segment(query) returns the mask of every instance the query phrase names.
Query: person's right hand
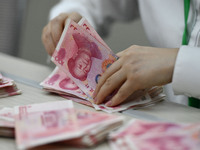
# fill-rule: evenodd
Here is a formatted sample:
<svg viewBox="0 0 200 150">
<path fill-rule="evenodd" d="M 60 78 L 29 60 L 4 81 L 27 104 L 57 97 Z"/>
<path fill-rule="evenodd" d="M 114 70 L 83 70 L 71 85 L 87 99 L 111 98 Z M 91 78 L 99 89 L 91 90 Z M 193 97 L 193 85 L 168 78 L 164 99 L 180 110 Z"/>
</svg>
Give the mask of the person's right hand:
<svg viewBox="0 0 200 150">
<path fill-rule="evenodd" d="M 77 22 L 83 17 L 79 14 L 74 12 L 72 13 L 62 13 L 50 21 L 43 29 L 42 35 L 41 38 L 45 48 L 48 54 L 52 56 L 53 53 L 60 38 L 62 33 L 65 26 L 66 21 L 69 17 L 70 18 L 76 22 Z"/>
</svg>

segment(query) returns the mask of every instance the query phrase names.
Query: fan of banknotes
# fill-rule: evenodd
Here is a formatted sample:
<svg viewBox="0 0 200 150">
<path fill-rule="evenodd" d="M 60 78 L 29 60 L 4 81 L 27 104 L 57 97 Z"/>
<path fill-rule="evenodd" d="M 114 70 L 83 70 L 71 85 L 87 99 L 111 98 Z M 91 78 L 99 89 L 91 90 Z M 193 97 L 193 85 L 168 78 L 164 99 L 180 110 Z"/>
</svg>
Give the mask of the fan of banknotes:
<svg viewBox="0 0 200 150">
<path fill-rule="evenodd" d="M 138 120 L 132 120 L 127 124 L 122 127 L 117 131 L 115 131 L 109 135 L 109 142 L 112 149 L 113 150 L 130 150 L 134 149 L 141 150 L 199 150 L 200 146 L 200 123 L 186 124 L 163 122 L 150 122 Z"/>
<path fill-rule="evenodd" d="M 21 94 L 21 90 L 18 89 L 15 83 L 12 79 L 5 77 L 0 73 L 0 98 L 10 96 Z"/>
<path fill-rule="evenodd" d="M 46 91 L 53 92 L 57 93 L 64 97 L 83 104 L 93 107 L 98 110 L 102 110 L 110 113 L 113 112 L 125 110 L 129 108 L 135 108 L 145 107 L 156 103 L 164 99 L 165 95 L 164 96 L 162 87 L 154 87 L 147 90 L 145 94 L 137 95 L 137 97 L 131 97 L 135 100 L 131 100 L 116 107 L 106 107 L 105 103 L 100 105 L 95 105 L 93 102 L 92 95 L 96 87 L 96 85 L 103 72 L 113 63 L 118 59 L 118 58 L 101 38 L 98 34 L 92 27 L 85 18 L 82 18 L 78 24 L 68 18 L 65 28 L 59 41 L 56 48 L 51 60 L 55 63 L 57 67 L 54 70 L 41 84 Z"/>
<path fill-rule="evenodd" d="M 4 108 L 0 110 L 0 136 L 9 137 L 15 137 L 18 150 L 19 149 L 27 149 L 44 145 L 57 142 L 61 142 L 67 146 L 84 147 L 88 147 L 93 146 L 105 139 L 110 131 L 117 128 L 122 125 L 123 121 L 123 117 L 104 113 L 88 111 L 88 110 L 75 109 L 71 100 L 67 101 L 59 101 L 36 104 L 32 104 L 23 106 L 17 106 L 13 108 Z"/>
</svg>

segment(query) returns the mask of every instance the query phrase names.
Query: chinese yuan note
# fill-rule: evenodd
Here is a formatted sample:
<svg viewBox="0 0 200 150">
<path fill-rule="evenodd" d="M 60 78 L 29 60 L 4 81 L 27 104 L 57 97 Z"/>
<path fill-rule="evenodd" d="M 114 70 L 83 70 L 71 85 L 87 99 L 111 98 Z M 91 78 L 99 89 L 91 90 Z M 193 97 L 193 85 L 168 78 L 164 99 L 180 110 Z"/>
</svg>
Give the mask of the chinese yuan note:
<svg viewBox="0 0 200 150">
<path fill-rule="evenodd" d="M 2 74 L 0 72 L 0 84 L 2 82 L 3 78 Z"/>
<path fill-rule="evenodd" d="M 13 108 L 3 107 L 5 108 L 0 109 L 0 137 L 13 137 L 15 136 L 14 131 L 15 133 L 14 128 L 15 121 L 14 119 L 14 115 Z"/>
<path fill-rule="evenodd" d="M 95 30 L 84 17 L 77 23 L 82 27 L 90 34 L 105 47 L 109 50 L 112 51 L 109 47 L 103 40 Z"/>
<path fill-rule="evenodd" d="M 69 76 L 79 87 L 82 91 L 90 97 L 92 97 L 92 95 L 95 89 L 99 79 L 104 71 L 115 61 L 117 57 L 108 49 L 101 43 L 97 40 L 89 33 L 83 28 L 76 23 L 69 19 L 68 19 L 64 30 L 60 40 L 53 55 L 52 60 L 57 66 L 65 72 L 69 74 Z"/>
<path fill-rule="evenodd" d="M 78 103 L 92 107 L 93 107 L 92 103 L 88 100 L 80 98 L 81 97 L 74 97 L 62 94 L 59 96 L 61 96 L 66 99 L 71 100 Z"/>
<path fill-rule="evenodd" d="M 0 98 L 7 97 L 7 96 L 11 96 L 21 94 L 21 90 L 18 89 L 15 83 L 12 79 L 5 77 L 0 74 Z"/>
<path fill-rule="evenodd" d="M 87 100 L 88 99 L 85 93 L 81 90 L 80 89 L 71 79 L 68 75 L 61 70 L 57 67 L 56 67 L 52 73 L 39 85 L 42 85 L 45 89 L 50 90 L 54 90 L 54 92 L 61 94 L 69 95 L 78 97 L 83 98 Z"/>
<path fill-rule="evenodd" d="M 80 127 L 81 125 L 82 130 L 87 130 L 87 131 L 93 128 L 96 129 L 100 128 L 104 126 L 106 126 L 110 124 L 113 124 L 117 122 L 121 124 L 122 124 L 123 120 L 123 117 L 112 115 L 104 113 L 94 112 L 86 110 L 80 110 L 80 109 L 78 110 L 77 108 L 76 112 L 77 120 Z"/>
<path fill-rule="evenodd" d="M 179 123 L 163 122 L 154 122 L 138 120 L 132 120 L 127 124 L 123 127 L 116 131 L 110 134 L 110 144 L 113 150 L 120 150 L 123 148 L 124 150 L 135 149 L 145 150 L 149 149 L 156 150 L 178 150 L 176 149 L 183 150 L 195 150 L 199 149 L 200 144 L 200 140 L 199 135 L 200 135 L 199 128 L 200 130 L 200 125 L 199 123 L 193 124 L 183 124 Z"/>
<path fill-rule="evenodd" d="M 55 102 L 51 102 L 39 104 L 35 104 L 22 106 L 18 106 L 14 108 L 15 119 L 16 136 L 16 140 L 18 149 L 25 149 L 40 145 L 41 145 L 53 142 L 64 140 L 71 138 L 76 137 L 80 135 L 79 131 L 77 127 L 76 118 L 74 111 L 72 102 L 70 101 L 57 101 Z"/>
<path fill-rule="evenodd" d="M 0 88 L 0 98 L 6 97 L 9 96 L 17 95 L 22 93 L 21 90 L 18 89 L 16 85 L 16 84 L 11 85 L 13 86 L 7 86 L 3 88 Z"/>
<path fill-rule="evenodd" d="M 1 109 L 0 112 L 0 127 L 14 128 L 14 113 L 12 108 L 5 107 Z"/>
<path fill-rule="evenodd" d="M 16 106 L 14 109 L 15 122 L 16 134 L 16 140 L 18 149 L 27 149 L 46 144 L 58 142 L 63 142 L 68 141 L 68 142 L 72 141 L 77 144 L 81 144 L 85 146 L 91 146 L 106 138 L 106 136 L 112 129 L 120 126 L 123 122 L 123 118 L 119 116 L 116 116 L 103 113 L 93 112 L 86 110 L 82 110 L 74 109 L 71 101 L 55 101 L 57 102 L 52 102 L 37 104 L 33 104 L 22 106 Z"/>
<path fill-rule="evenodd" d="M 2 82 L 0 82 L 0 89 L 5 88 L 3 87 L 13 86 L 15 84 L 13 80 L 9 78 L 3 77 L 2 80 Z"/>
</svg>

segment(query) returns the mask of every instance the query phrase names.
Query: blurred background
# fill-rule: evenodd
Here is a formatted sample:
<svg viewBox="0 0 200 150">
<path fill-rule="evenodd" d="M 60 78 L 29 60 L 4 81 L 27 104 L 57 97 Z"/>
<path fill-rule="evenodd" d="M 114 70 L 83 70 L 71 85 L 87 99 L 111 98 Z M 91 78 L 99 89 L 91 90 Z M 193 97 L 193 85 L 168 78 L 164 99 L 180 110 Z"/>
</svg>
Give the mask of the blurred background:
<svg viewBox="0 0 200 150">
<path fill-rule="evenodd" d="M 47 59 L 47 54 L 42 44 L 41 39 L 41 35 L 43 27 L 47 24 L 50 8 L 60 1 L 58 0 L 0 0 L 0 52 L 6 53 L 15 56 L 35 62 L 42 64 L 47 65 L 46 61 Z M 109 36 L 104 39 L 105 41 L 115 53 L 125 49 L 131 45 L 134 44 L 148 46 L 149 44 L 144 32 L 140 19 L 133 22 L 123 23 L 114 23 Z"/>
</svg>

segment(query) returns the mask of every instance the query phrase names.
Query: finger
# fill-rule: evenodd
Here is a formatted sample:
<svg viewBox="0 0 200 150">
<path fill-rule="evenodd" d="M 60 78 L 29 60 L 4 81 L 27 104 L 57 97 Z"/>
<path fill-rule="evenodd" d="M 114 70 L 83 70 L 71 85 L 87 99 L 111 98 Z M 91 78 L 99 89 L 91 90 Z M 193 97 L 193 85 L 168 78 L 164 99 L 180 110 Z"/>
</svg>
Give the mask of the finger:
<svg viewBox="0 0 200 150">
<path fill-rule="evenodd" d="M 69 19 L 70 18 L 77 23 L 81 20 L 82 16 L 78 13 L 77 12 L 73 12 L 69 15 Z"/>
<path fill-rule="evenodd" d="M 104 72 L 99 81 L 94 92 L 93 97 L 94 98 L 95 98 L 101 87 L 108 78 L 113 74 L 118 71 L 121 67 L 121 61 L 118 60 L 116 61 Z"/>
<path fill-rule="evenodd" d="M 123 56 L 124 51 L 120 51 L 122 52 L 118 52 L 116 55 L 119 57 Z"/>
<path fill-rule="evenodd" d="M 148 92 L 148 89 L 143 89 L 145 90 L 138 90 L 131 94 L 126 100 L 127 101 L 128 101 L 134 100 L 144 95 Z"/>
<path fill-rule="evenodd" d="M 116 72 L 113 75 L 108 78 L 107 79 L 100 89 L 95 99 L 95 103 L 98 104 L 102 103 L 105 99 L 108 96 L 123 84 L 126 79 L 126 75 L 121 71 L 120 70 Z"/>
<path fill-rule="evenodd" d="M 115 106 L 121 103 L 127 99 L 134 91 L 137 91 L 133 88 L 135 87 L 131 84 L 130 83 L 127 79 L 126 81 L 120 88 L 116 94 L 111 100 L 106 103 L 106 106 Z"/>
<path fill-rule="evenodd" d="M 51 34 L 50 29 L 48 24 L 44 29 L 42 37 L 42 40 L 44 44 L 44 46 L 49 55 L 52 55 L 55 49 L 55 47 Z"/>
<path fill-rule="evenodd" d="M 66 17 L 61 17 L 59 18 L 51 21 L 50 27 L 51 33 L 51 34 L 54 44 L 57 45 L 59 41 L 63 31 L 64 27 L 64 22 Z"/>
<path fill-rule="evenodd" d="M 118 57 L 122 57 L 128 50 L 130 48 L 128 48 L 124 50 L 119 52 L 116 54 Z"/>
</svg>

